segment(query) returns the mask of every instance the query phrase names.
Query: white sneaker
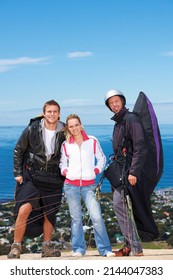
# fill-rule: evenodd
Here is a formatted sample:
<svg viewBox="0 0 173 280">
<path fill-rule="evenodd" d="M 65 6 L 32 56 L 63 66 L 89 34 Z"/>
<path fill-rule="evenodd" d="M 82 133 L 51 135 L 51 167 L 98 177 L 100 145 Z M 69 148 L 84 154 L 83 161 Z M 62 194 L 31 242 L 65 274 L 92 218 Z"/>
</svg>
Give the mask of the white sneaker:
<svg viewBox="0 0 173 280">
<path fill-rule="evenodd" d="M 115 254 L 112 252 L 107 252 L 105 256 L 108 257 L 115 257 Z"/>
<path fill-rule="evenodd" d="M 78 252 L 73 252 L 72 255 L 72 257 L 82 257 L 84 255 L 82 253 Z"/>
</svg>

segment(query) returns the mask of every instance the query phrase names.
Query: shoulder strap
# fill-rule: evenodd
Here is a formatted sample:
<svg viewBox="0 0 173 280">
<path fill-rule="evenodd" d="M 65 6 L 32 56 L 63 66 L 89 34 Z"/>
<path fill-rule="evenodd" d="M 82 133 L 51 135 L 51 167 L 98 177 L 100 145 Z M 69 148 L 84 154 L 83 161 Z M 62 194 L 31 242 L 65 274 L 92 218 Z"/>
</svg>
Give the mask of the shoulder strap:
<svg viewBox="0 0 173 280">
<path fill-rule="evenodd" d="M 127 147 L 127 142 L 128 140 L 126 132 L 127 131 L 126 127 L 128 119 L 131 113 L 130 111 L 129 114 L 126 115 L 123 120 L 121 128 L 122 135 L 122 139 L 119 144 L 117 154 L 118 155 L 123 156 L 121 155 L 125 156 L 126 155 Z"/>
<path fill-rule="evenodd" d="M 122 128 L 122 134 L 123 138 L 122 136 L 122 141 L 120 142 L 118 147 L 117 156 L 125 156 L 126 154 L 127 148 L 126 150 L 127 144 L 126 129 L 125 125 L 123 125 Z"/>
<path fill-rule="evenodd" d="M 122 140 L 119 144 L 120 149 L 126 148 L 127 142 L 126 127 L 128 116 L 129 115 L 126 115 L 123 120 L 123 122 L 121 128 L 122 136 Z"/>
</svg>

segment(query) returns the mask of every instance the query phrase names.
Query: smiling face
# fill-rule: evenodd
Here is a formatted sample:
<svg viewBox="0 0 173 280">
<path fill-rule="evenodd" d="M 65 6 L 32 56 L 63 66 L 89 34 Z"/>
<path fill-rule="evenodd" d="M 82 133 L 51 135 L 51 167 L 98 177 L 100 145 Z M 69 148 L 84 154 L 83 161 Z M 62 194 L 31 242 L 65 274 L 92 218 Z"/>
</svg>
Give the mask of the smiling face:
<svg viewBox="0 0 173 280">
<path fill-rule="evenodd" d="M 58 106 L 54 105 L 46 105 L 45 110 L 43 114 L 45 119 L 45 125 L 48 129 L 50 127 L 48 126 L 52 126 L 56 127 L 56 125 L 60 117 L 60 114 Z"/>
<path fill-rule="evenodd" d="M 78 118 L 70 118 L 67 122 L 67 128 L 70 134 L 75 137 L 81 134 L 82 126 L 82 125 L 79 120 Z"/>
<path fill-rule="evenodd" d="M 112 111 L 116 114 L 118 114 L 122 109 L 124 107 L 122 98 L 120 96 L 116 95 L 117 96 L 113 96 L 108 99 L 108 105 L 111 111 Z"/>
</svg>

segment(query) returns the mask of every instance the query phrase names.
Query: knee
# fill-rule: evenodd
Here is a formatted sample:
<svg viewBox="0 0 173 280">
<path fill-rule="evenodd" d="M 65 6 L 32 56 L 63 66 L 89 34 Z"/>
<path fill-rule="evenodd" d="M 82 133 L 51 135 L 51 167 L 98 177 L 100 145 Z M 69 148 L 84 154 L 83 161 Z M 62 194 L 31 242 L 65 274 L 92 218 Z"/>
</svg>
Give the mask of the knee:
<svg viewBox="0 0 173 280">
<path fill-rule="evenodd" d="M 99 223 L 103 220 L 101 211 L 99 210 L 101 209 L 95 209 L 97 210 L 90 213 L 90 217 L 93 223 Z"/>
<path fill-rule="evenodd" d="M 18 217 L 23 218 L 28 218 L 28 217 L 30 214 L 32 210 L 32 205 L 28 203 L 23 205 L 22 205 L 19 210 Z"/>
</svg>

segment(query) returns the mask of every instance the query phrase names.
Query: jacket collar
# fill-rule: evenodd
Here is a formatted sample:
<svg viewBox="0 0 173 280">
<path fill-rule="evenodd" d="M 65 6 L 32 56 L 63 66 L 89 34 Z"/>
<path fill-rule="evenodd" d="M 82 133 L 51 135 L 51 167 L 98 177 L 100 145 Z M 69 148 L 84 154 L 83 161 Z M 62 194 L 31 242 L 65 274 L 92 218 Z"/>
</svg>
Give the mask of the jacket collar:
<svg viewBox="0 0 173 280">
<path fill-rule="evenodd" d="M 58 121 L 56 126 L 55 133 L 59 132 L 64 126 L 64 123 L 59 121 Z M 42 121 L 40 122 L 41 124 L 42 130 L 46 129 L 45 128 L 44 118 L 40 120 Z"/>
<path fill-rule="evenodd" d="M 124 118 L 124 117 L 128 111 L 129 109 L 128 110 L 125 106 L 119 113 L 114 115 L 111 119 L 112 120 L 118 123 L 120 123 Z"/>
<path fill-rule="evenodd" d="M 89 138 L 83 129 L 81 132 L 83 137 L 83 141 L 89 140 Z M 74 139 L 74 137 L 72 136 L 70 136 L 69 143 L 72 144 L 75 142 Z"/>
</svg>

